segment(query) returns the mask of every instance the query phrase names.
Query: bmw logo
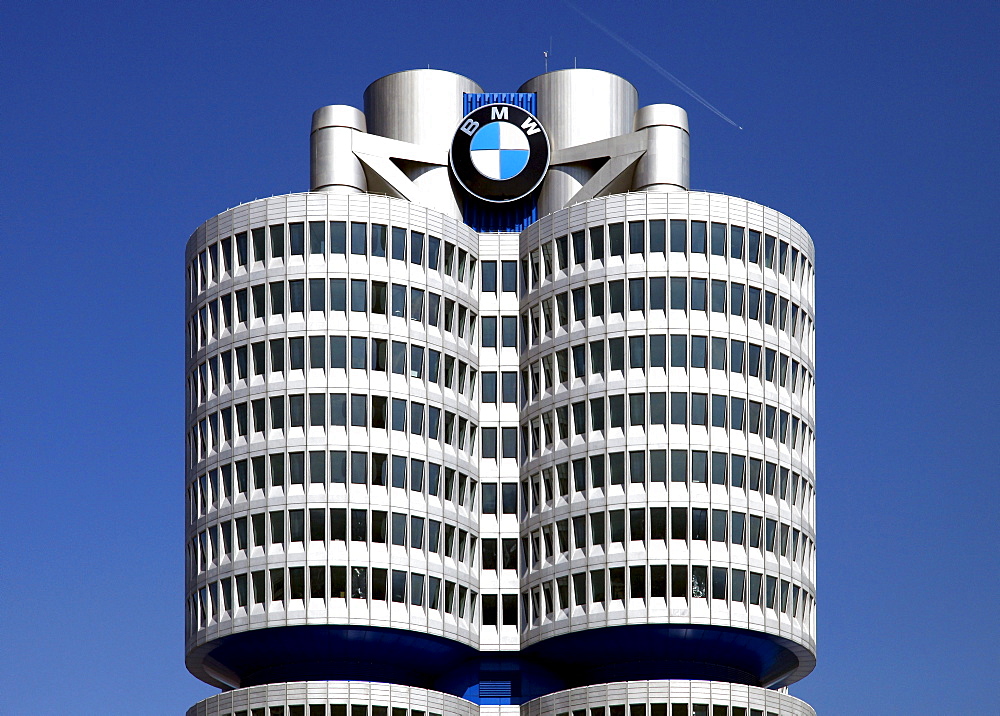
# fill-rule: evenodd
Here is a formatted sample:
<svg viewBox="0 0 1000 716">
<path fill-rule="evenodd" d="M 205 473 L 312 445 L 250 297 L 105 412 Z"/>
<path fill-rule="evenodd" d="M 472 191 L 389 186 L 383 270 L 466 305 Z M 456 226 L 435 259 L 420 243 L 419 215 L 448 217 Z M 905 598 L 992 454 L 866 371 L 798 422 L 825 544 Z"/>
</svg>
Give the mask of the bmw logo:
<svg viewBox="0 0 1000 716">
<path fill-rule="evenodd" d="M 488 202 L 498 203 L 514 201 L 532 192 L 544 178 L 549 163 L 550 149 L 547 135 L 536 117 L 522 108 L 508 104 L 489 104 L 474 110 L 463 119 L 455 133 L 450 152 L 450 163 L 456 179 L 473 196 Z"/>
</svg>

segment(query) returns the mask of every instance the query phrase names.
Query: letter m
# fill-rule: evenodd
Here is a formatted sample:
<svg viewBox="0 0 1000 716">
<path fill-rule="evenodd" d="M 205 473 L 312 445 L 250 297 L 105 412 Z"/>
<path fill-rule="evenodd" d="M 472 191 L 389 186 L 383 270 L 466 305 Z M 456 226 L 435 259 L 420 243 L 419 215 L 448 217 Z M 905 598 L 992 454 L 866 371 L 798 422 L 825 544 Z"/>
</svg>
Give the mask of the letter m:
<svg viewBox="0 0 1000 716">
<path fill-rule="evenodd" d="M 491 120 L 501 120 L 499 119 L 508 120 L 508 107 L 504 106 L 500 107 L 495 106 L 491 108 Z"/>
</svg>

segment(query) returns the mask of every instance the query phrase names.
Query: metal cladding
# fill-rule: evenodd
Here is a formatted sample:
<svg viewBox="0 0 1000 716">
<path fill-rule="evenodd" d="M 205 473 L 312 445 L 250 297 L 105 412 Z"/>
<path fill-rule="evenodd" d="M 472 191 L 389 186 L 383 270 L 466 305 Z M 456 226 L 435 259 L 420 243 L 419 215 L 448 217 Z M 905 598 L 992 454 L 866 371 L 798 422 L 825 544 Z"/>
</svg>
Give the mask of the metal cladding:
<svg viewBox="0 0 1000 716">
<path fill-rule="evenodd" d="M 689 133 L 686 112 L 674 105 L 658 104 L 641 107 L 635 114 L 635 131 L 645 131 L 649 138 L 649 148 L 646 155 L 639 159 L 633 179 L 633 187 L 639 191 L 673 191 L 686 189 L 689 184 L 690 165 L 689 146 Z"/>
<path fill-rule="evenodd" d="M 690 190 L 687 112 L 670 104 L 639 105 L 636 89 L 621 77 L 594 70 L 561 70 L 530 79 L 515 92 L 488 93 L 467 77 L 436 70 L 413 70 L 380 78 L 365 90 L 363 111 L 344 105 L 323 106 L 312 115 L 310 191 L 241 204 L 203 223 L 189 239 L 186 252 L 186 664 L 193 675 L 225 691 L 192 707 L 188 716 L 478 716 L 595 716 L 816 716 L 786 689 L 815 668 L 815 437 L 814 244 L 805 229 L 784 214 L 744 199 Z"/>
<path fill-rule="evenodd" d="M 364 124 L 353 117 L 339 119 L 349 108 L 322 107 L 313 123 L 311 190 L 344 193 L 360 190 L 402 198 L 462 219 L 480 231 L 518 231 L 539 217 L 595 197 L 630 191 L 680 191 L 689 187 L 689 140 L 685 110 L 668 104 L 639 108 L 637 90 L 623 78 L 599 70 L 573 69 L 548 73 L 529 80 L 515 93 L 483 93 L 478 84 L 463 76 L 438 70 L 413 70 L 390 75 L 371 83 L 364 95 Z M 472 109 L 491 104 L 513 104 L 534 113 L 548 139 L 551 151 L 548 169 L 535 192 L 515 206 L 483 206 L 495 200 L 468 191 L 450 168 L 455 165 L 449 151 L 463 117 Z M 505 194 L 499 200 L 511 202 Z"/>
<path fill-rule="evenodd" d="M 483 93 L 482 88 L 471 79 L 449 72 L 429 69 L 398 72 L 379 79 L 369 85 L 364 94 L 365 113 L 369 120 L 369 131 L 373 134 L 401 141 L 447 150 L 459 121 L 465 115 L 463 97 L 465 93 Z"/>
<path fill-rule="evenodd" d="M 364 105 L 370 133 L 430 149 L 436 152 L 447 152 L 459 121 L 464 114 L 463 95 L 467 93 L 482 93 L 480 86 L 464 76 L 438 70 L 411 70 L 392 74 L 375 81 L 364 92 Z M 399 162 L 400 169 L 426 195 L 433 198 L 431 206 L 454 216 L 460 216 L 458 200 L 454 198 L 447 166 L 418 162 L 409 163 Z"/>
<path fill-rule="evenodd" d="M 568 69 L 543 74 L 528 81 L 519 88 L 519 92 L 533 92 L 539 95 L 539 118 L 550 134 L 553 149 L 557 150 L 591 143 L 627 134 L 633 130 L 634 117 L 638 106 L 638 93 L 634 86 L 623 78 L 604 71 L 585 69 Z M 593 161 L 577 161 L 554 167 L 546 181 L 539 200 L 539 213 L 544 215 L 565 206 L 598 169 Z"/>
<path fill-rule="evenodd" d="M 353 107 L 342 105 L 333 105 L 317 109 L 313 115 L 311 137 L 311 164 L 310 184 L 313 191 L 324 191 L 341 193 L 367 192 L 367 182 L 361 162 L 352 152 L 352 139 L 355 132 L 367 132 L 365 115 Z"/>
<path fill-rule="evenodd" d="M 538 115 L 549 130 L 554 149 L 561 149 L 628 133 L 633 130 L 633 118 L 638 106 L 638 93 L 633 85 L 621 77 L 604 71 L 588 69 L 567 69 L 543 74 L 523 83 L 518 92 L 539 94 Z"/>
</svg>

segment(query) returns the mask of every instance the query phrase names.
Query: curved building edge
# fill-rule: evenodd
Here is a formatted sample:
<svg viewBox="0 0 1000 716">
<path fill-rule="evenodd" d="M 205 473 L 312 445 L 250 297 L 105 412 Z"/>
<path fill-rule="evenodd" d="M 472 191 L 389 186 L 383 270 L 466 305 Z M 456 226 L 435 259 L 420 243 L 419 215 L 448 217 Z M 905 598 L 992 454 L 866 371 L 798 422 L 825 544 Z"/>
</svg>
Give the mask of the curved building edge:
<svg viewBox="0 0 1000 716">
<path fill-rule="evenodd" d="M 477 716 L 489 714 L 513 714 L 515 708 L 520 716 L 584 716 L 588 714 L 609 714 L 613 716 L 715 716 L 722 713 L 732 716 L 816 716 L 816 712 L 802 700 L 778 691 L 724 682 L 697 680 L 634 680 L 561 691 L 528 701 L 517 708 L 487 702 L 480 704 L 437 691 L 386 683 L 315 681 L 279 683 L 233 690 L 205 699 L 187 710 L 187 716 L 254 716 L 259 713 L 287 716 Z"/>
</svg>

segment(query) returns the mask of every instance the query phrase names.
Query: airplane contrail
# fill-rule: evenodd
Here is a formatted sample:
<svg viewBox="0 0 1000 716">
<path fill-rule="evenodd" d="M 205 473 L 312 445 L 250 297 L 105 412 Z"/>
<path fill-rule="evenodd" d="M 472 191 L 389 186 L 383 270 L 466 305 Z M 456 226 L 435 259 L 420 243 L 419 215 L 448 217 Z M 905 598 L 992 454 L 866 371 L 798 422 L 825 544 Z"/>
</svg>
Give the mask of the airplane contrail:
<svg viewBox="0 0 1000 716">
<path fill-rule="evenodd" d="M 669 80 L 716 115 L 731 125 L 741 130 L 744 129 L 686 84 L 669 72 L 653 59 L 596 20 L 585 13 L 570 0 L 563 0 L 563 2 L 591 24 L 613 39 L 638 58 L 644 62 L 660 75 Z"/>
</svg>

